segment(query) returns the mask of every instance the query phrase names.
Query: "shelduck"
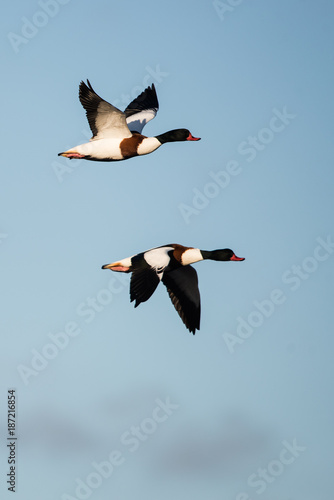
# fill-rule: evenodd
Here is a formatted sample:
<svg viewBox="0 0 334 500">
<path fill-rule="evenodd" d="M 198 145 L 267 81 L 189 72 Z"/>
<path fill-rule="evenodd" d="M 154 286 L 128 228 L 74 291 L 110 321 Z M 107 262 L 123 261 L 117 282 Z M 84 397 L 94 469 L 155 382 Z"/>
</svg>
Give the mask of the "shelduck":
<svg viewBox="0 0 334 500">
<path fill-rule="evenodd" d="M 123 112 L 100 97 L 93 89 L 88 79 L 86 85 L 82 80 L 79 87 L 79 99 L 86 112 L 87 117 L 93 136 L 89 142 L 74 147 L 64 152 L 57 154 L 71 159 L 76 158 L 98 161 L 118 161 L 128 159 L 135 156 L 148 154 L 156 150 L 164 143 L 179 141 L 197 141 L 201 139 L 195 137 L 186 129 L 177 129 L 152 137 L 146 137 L 141 133 L 145 124 L 155 117 L 159 108 L 157 96 L 154 84 L 148 87 L 135 99 L 131 102 Z"/>
<path fill-rule="evenodd" d="M 244 261 L 244 258 L 237 257 L 231 249 L 222 249 L 210 251 L 201 250 L 197 248 L 183 246 L 179 244 L 171 244 L 158 247 L 103 266 L 102 269 L 108 269 L 118 272 L 132 273 L 130 284 L 130 302 L 135 301 L 135 307 L 149 299 L 161 281 L 166 287 L 170 298 L 175 308 L 188 330 L 194 334 L 200 327 L 200 293 L 199 293 L 197 272 L 190 264 L 203 260 L 228 261 Z"/>
</svg>

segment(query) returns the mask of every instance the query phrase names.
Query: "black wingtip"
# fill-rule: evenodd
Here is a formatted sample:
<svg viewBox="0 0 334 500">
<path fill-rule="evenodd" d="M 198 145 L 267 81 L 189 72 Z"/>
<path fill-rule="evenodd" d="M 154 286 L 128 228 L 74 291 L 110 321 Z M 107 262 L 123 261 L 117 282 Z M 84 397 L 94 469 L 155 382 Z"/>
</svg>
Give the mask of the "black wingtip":
<svg viewBox="0 0 334 500">
<path fill-rule="evenodd" d="M 143 92 L 130 102 L 126 109 L 125 108 L 124 112 L 127 118 L 128 117 L 134 114 L 143 110 L 150 109 L 154 109 L 159 110 L 159 104 L 154 84 L 152 82 L 152 85 L 147 87 Z"/>
<path fill-rule="evenodd" d="M 199 322 L 194 325 L 190 326 L 189 323 L 189 318 L 186 322 L 185 320 L 184 322 L 190 333 L 192 333 L 194 335 L 197 333 L 195 332 L 200 330 L 200 326 Z"/>
<path fill-rule="evenodd" d="M 82 79 L 79 85 L 79 97 L 87 93 L 89 90 L 95 93 L 95 92 L 89 80 L 88 78 L 86 84 Z"/>
<path fill-rule="evenodd" d="M 134 308 L 138 307 L 140 304 L 141 303 L 136 296 L 131 296 L 130 294 L 130 303 L 134 302 L 135 300 L 134 307 Z"/>
<path fill-rule="evenodd" d="M 87 79 L 87 83 L 89 88 L 94 92 L 93 88 L 89 80 L 90 79 Z"/>
</svg>

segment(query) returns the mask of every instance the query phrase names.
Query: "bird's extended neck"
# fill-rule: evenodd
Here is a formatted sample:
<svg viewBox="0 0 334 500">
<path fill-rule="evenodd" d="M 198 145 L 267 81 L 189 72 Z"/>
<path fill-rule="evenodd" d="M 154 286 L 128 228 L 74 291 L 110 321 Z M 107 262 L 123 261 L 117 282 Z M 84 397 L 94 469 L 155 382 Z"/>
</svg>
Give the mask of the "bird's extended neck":
<svg viewBox="0 0 334 500">
<path fill-rule="evenodd" d="M 190 130 L 184 129 L 174 129 L 157 136 L 156 137 L 161 144 L 167 143 L 170 142 L 185 141 L 190 140 L 200 140 L 198 139 L 193 137 L 189 131 Z"/>
<path fill-rule="evenodd" d="M 217 261 L 242 261 L 246 259 L 238 257 L 237 257 L 232 250 L 227 248 L 228 249 L 222 249 L 210 251 L 201 250 L 200 252 L 202 256 L 203 259 L 205 259 Z"/>
<path fill-rule="evenodd" d="M 189 248 L 183 252 L 181 258 L 182 265 L 187 265 L 203 260 L 203 258 L 202 254 L 200 250 L 196 248 Z"/>
<path fill-rule="evenodd" d="M 214 255 L 213 251 L 210 251 L 202 250 L 200 251 L 203 259 L 206 260 L 216 260 L 214 259 Z"/>
<path fill-rule="evenodd" d="M 166 143 L 175 141 L 173 131 L 170 131 L 166 132 L 157 136 L 156 135 L 156 139 L 162 144 L 164 144 Z"/>
</svg>

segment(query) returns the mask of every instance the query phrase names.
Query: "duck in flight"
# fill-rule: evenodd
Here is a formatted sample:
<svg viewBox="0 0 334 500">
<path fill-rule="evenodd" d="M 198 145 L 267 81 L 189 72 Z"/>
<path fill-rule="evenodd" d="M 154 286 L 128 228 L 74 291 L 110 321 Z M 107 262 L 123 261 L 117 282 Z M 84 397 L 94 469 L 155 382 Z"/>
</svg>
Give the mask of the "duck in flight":
<svg viewBox="0 0 334 500">
<path fill-rule="evenodd" d="M 193 334 L 200 329 L 200 293 L 199 293 L 197 272 L 190 264 L 203 260 L 228 261 L 242 261 L 246 259 L 236 256 L 232 250 L 226 249 L 207 251 L 191 247 L 187 247 L 177 244 L 171 244 L 152 249 L 124 259 L 102 266 L 102 269 L 109 269 L 113 271 L 127 273 L 132 272 L 130 284 L 130 302 L 135 301 L 135 307 L 149 299 L 161 281 L 166 287 L 171 301 L 186 327 Z"/>
<path fill-rule="evenodd" d="M 123 112 L 100 97 L 93 89 L 88 79 L 86 85 L 82 80 L 79 87 L 79 99 L 86 112 L 87 117 L 93 136 L 89 142 L 74 147 L 64 152 L 57 154 L 71 159 L 76 158 L 98 161 L 115 161 L 124 160 L 135 156 L 148 154 L 156 150 L 164 143 L 179 141 L 197 141 L 201 139 L 195 137 L 186 129 L 176 129 L 154 137 L 146 137 L 141 133 L 145 124 L 156 116 L 159 106 L 154 84 L 148 87 L 135 99 L 131 102 Z"/>
</svg>

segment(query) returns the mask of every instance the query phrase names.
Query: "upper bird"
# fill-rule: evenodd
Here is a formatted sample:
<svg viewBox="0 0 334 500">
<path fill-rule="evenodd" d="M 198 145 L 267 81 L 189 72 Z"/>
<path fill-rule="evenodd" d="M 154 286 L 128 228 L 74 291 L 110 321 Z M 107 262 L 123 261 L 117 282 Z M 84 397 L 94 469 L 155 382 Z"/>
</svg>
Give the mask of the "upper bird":
<svg viewBox="0 0 334 500">
<path fill-rule="evenodd" d="M 201 139 L 194 137 L 187 129 L 176 129 L 154 137 L 147 137 L 141 134 L 142 130 L 146 123 L 155 117 L 159 108 L 157 96 L 154 84 L 148 87 L 135 99 L 131 102 L 123 112 L 100 97 L 93 89 L 88 79 L 86 85 L 82 80 L 79 87 L 79 99 L 86 112 L 87 117 L 93 136 L 89 142 L 74 147 L 64 152 L 57 154 L 71 159 L 76 158 L 99 161 L 111 161 L 124 160 L 135 156 L 149 154 L 165 143 L 179 141 L 197 141 Z"/>
<path fill-rule="evenodd" d="M 171 301 L 188 330 L 194 334 L 200 327 L 200 295 L 198 287 L 198 279 L 196 270 L 190 264 L 206 259 L 220 261 L 242 261 L 246 259 L 236 256 L 232 250 L 226 249 L 207 251 L 191 247 L 187 247 L 177 244 L 171 244 L 152 249 L 124 259 L 102 266 L 102 269 L 108 269 L 119 272 L 132 272 L 130 287 L 130 298 L 131 302 L 135 300 L 135 307 L 149 299 L 161 280 L 167 288 Z"/>
</svg>

